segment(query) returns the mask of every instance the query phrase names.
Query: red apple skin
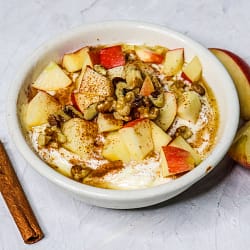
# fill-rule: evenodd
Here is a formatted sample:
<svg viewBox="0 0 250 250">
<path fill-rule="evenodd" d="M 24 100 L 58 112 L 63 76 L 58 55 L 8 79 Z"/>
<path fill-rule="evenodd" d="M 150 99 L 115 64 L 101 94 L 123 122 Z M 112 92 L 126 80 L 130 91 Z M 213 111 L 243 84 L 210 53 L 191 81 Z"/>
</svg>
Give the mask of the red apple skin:
<svg viewBox="0 0 250 250">
<path fill-rule="evenodd" d="M 161 54 L 154 53 L 154 52 L 150 50 L 145 48 L 146 49 L 138 49 L 138 56 L 143 62 L 154 63 L 159 64 L 163 62 L 164 58 Z"/>
<path fill-rule="evenodd" d="M 134 120 L 127 123 L 122 127 L 124 128 L 133 127 L 137 124 L 143 121 L 144 120 L 146 120 L 146 118 L 140 118 L 135 120 Z"/>
<path fill-rule="evenodd" d="M 149 96 L 153 91 L 154 93 L 154 86 L 150 79 L 147 79 L 147 77 L 144 81 L 140 91 L 140 95 L 145 96 Z"/>
<path fill-rule="evenodd" d="M 93 65 L 100 64 L 100 50 L 98 49 L 90 49 L 89 52 L 88 52 Z"/>
<path fill-rule="evenodd" d="M 250 67 L 244 60 L 234 53 L 230 51 L 224 49 L 216 48 L 209 48 L 209 50 L 216 50 L 221 51 L 230 56 L 241 69 L 243 72 L 249 83 L 250 83 Z"/>
<path fill-rule="evenodd" d="M 236 70 L 240 71 L 239 75 L 240 75 L 239 79 L 241 79 L 241 81 L 239 80 L 238 82 L 237 78 L 232 76 L 233 80 L 234 80 L 239 97 L 240 105 L 241 108 L 240 113 L 241 118 L 245 120 L 250 120 L 250 104 L 248 98 L 250 94 L 250 67 L 247 62 L 246 62 L 241 58 L 237 55 L 230 51 L 224 49 L 216 48 L 209 48 L 210 51 L 220 60 L 221 60 L 219 56 L 217 56 L 216 52 L 219 53 L 224 54 L 226 59 L 226 57 L 227 57 L 231 59 L 235 64 L 235 68 L 232 70 L 236 71 Z M 242 89 L 241 86 L 242 78 L 245 80 L 246 84 L 242 85 Z M 227 64 L 223 65 L 227 68 Z"/>
<path fill-rule="evenodd" d="M 175 147 L 171 146 L 163 146 L 162 149 L 165 155 L 167 162 L 168 166 L 168 170 L 170 174 L 176 174 L 185 172 L 189 171 L 194 168 L 194 160 L 189 152 L 180 148 Z"/>
<path fill-rule="evenodd" d="M 118 45 L 114 46 L 101 49 L 100 52 L 100 64 L 107 69 L 110 69 L 116 67 L 125 65 L 125 58 L 123 54 L 121 45 Z"/>
<path fill-rule="evenodd" d="M 71 94 L 71 100 L 72 104 L 77 110 L 81 112 L 81 111 L 78 105 L 76 99 L 75 94 L 73 91 Z"/>
<path fill-rule="evenodd" d="M 192 82 L 193 81 L 189 79 L 187 75 L 183 72 L 181 73 L 181 77 L 185 80 L 189 81 L 191 84 Z"/>
</svg>

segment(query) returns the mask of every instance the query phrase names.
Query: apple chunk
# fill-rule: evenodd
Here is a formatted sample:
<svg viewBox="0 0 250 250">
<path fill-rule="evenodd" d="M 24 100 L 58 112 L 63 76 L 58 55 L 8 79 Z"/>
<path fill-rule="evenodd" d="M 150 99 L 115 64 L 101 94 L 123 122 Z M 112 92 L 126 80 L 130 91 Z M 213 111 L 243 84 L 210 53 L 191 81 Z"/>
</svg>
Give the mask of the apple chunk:
<svg viewBox="0 0 250 250">
<path fill-rule="evenodd" d="M 140 90 L 140 95 L 145 96 L 149 96 L 153 91 L 154 93 L 154 86 L 149 76 L 146 76 L 143 82 L 142 86 Z"/>
<path fill-rule="evenodd" d="M 24 120 L 26 125 L 30 128 L 34 126 L 38 126 L 48 122 L 48 118 L 50 114 L 53 114 L 59 112 L 61 108 L 60 104 L 51 96 L 44 92 L 40 91 L 36 94 L 36 95 L 28 104 L 27 109 L 25 113 L 25 118 Z"/>
<path fill-rule="evenodd" d="M 87 158 L 91 155 L 93 150 L 95 137 L 97 136 L 97 127 L 95 123 L 78 118 L 72 118 L 63 124 L 62 129 L 63 134 L 65 135 L 67 139 L 66 143 L 63 144 L 63 147 L 85 158 Z"/>
<path fill-rule="evenodd" d="M 199 98 L 199 95 L 194 91 L 186 91 L 188 92 L 184 92 L 178 101 L 178 107 L 177 114 L 180 118 L 184 119 L 193 123 L 197 123 L 196 122 L 199 116 L 201 108 L 201 102 Z"/>
<path fill-rule="evenodd" d="M 56 63 L 52 61 L 46 66 L 32 85 L 32 87 L 33 87 L 40 90 L 49 91 L 56 91 L 56 90 L 68 87 L 71 83 L 72 81 Z"/>
<path fill-rule="evenodd" d="M 193 149 L 187 141 L 186 143 L 186 141 L 182 136 L 178 136 L 168 145 L 173 146 L 179 148 L 180 148 L 189 152 L 190 152 L 194 160 L 196 165 L 198 165 L 201 161 L 201 156 L 196 152 L 194 148 Z"/>
<path fill-rule="evenodd" d="M 153 152 L 153 144 L 150 121 L 147 119 L 139 119 L 128 123 L 122 128 L 119 131 L 119 132 L 124 143 L 128 149 L 132 160 L 139 161 L 143 160 L 152 150 Z"/>
<path fill-rule="evenodd" d="M 171 76 L 175 75 L 178 71 L 180 71 L 183 65 L 184 61 L 184 49 L 182 48 L 178 48 L 180 49 L 168 50 L 165 56 L 165 60 L 163 66 L 163 73 L 167 76 Z"/>
<path fill-rule="evenodd" d="M 125 58 L 122 51 L 122 47 L 121 45 L 117 45 L 115 46 L 107 47 L 100 50 L 100 64 L 107 69 L 110 69 L 116 67 L 125 65 Z"/>
<path fill-rule="evenodd" d="M 218 58 L 228 71 L 234 82 L 238 93 L 240 105 L 240 111 L 241 117 L 245 120 L 250 120 L 250 67 L 244 60 L 235 54 L 229 51 L 222 49 L 215 48 L 211 48 L 210 51 Z"/>
<path fill-rule="evenodd" d="M 74 72 L 78 71 L 82 69 L 84 63 L 88 60 L 87 65 L 91 65 L 92 64 L 88 53 L 89 52 L 89 48 L 87 47 L 85 47 L 73 53 L 66 54 L 63 56 L 62 65 L 66 70 L 70 72 Z"/>
<path fill-rule="evenodd" d="M 245 167 L 250 168 L 250 121 L 249 121 L 243 125 L 243 126 L 237 133 L 233 143 L 229 151 L 229 156 L 241 165 Z"/>
<path fill-rule="evenodd" d="M 184 79 L 189 81 L 190 82 L 195 82 L 200 80 L 202 73 L 202 67 L 199 59 L 196 55 L 185 67 L 184 65 L 183 71 L 181 75 Z"/>
<path fill-rule="evenodd" d="M 193 169 L 195 165 L 194 160 L 190 152 L 187 151 L 183 149 L 171 146 L 163 146 L 161 149 L 160 155 L 161 163 L 162 176 L 165 177 L 185 172 L 189 171 Z"/>
<path fill-rule="evenodd" d="M 102 152 L 103 157 L 111 161 L 121 160 L 121 161 L 125 163 L 130 161 L 130 155 L 128 150 L 126 146 L 121 137 L 121 134 L 117 131 L 113 132 L 111 132 L 106 136 Z"/>
<path fill-rule="evenodd" d="M 155 52 L 150 49 L 147 48 L 142 46 L 135 46 L 135 51 L 137 56 L 138 56 L 141 61 L 151 63 L 155 63 L 157 64 L 162 63 L 163 59 L 164 59 L 162 55 Z"/>
<path fill-rule="evenodd" d="M 151 121 L 152 137 L 154 146 L 154 150 L 159 152 L 162 146 L 166 146 L 171 140 L 171 137 L 164 131 L 152 121 Z"/>
<path fill-rule="evenodd" d="M 114 118 L 113 114 L 108 114 L 110 113 L 105 114 L 103 113 L 99 113 L 97 119 L 98 132 L 101 132 L 99 133 L 114 131 L 119 129 L 122 128 L 123 124 L 122 120 L 118 120 Z"/>
<path fill-rule="evenodd" d="M 165 131 L 168 129 L 173 122 L 176 116 L 177 110 L 177 104 L 176 99 L 174 94 L 169 92 L 165 92 L 164 95 L 164 99 L 165 103 L 163 107 L 161 108 L 158 116 L 155 121 L 155 123 Z"/>
</svg>

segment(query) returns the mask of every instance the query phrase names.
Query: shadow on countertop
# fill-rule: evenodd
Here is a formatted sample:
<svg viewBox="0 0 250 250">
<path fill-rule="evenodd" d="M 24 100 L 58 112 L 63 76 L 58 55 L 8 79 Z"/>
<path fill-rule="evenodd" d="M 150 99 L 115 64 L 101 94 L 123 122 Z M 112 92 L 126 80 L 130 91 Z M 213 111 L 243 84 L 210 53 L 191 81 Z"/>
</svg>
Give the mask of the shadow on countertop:
<svg viewBox="0 0 250 250">
<path fill-rule="evenodd" d="M 168 200 L 155 205 L 143 208 L 139 208 L 134 210 L 149 210 L 153 209 L 160 208 L 180 202 L 182 202 L 199 196 L 205 193 L 214 188 L 222 182 L 222 180 L 226 178 L 231 172 L 235 163 L 230 158 L 226 156 L 211 172 L 199 181 L 182 193 Z"/>
</svg>

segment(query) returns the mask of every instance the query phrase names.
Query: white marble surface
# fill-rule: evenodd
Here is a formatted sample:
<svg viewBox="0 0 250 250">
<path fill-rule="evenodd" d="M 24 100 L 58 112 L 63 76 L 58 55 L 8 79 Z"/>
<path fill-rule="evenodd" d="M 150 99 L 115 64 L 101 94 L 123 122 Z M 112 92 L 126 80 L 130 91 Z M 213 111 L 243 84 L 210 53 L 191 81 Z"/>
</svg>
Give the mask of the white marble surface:
<svg viewBox="0 0 250 250">
<path fill-rule="evenodd" d="M 181 32 L 200 42 L 205 46 L 227 48 L 237 53 L 250 63 L 250 51 L 249 47 L 250 35 L 250 21 L 249 14 L 250 2 L 246 0 L 198 0 L 180 0 L 176 1 L 166 0 L 125 0 L 121 1 L 113 0 L 80 0 L 76 1 L 56 0 L 25 0 L 0 0 L 0 86 L 2 95 L 0 95 L 0 137 L 4 142 L 23 186 L 45 234 L 45 238 L 40 242 L 30 246 L 24 244 L 1 197 L 0 200 L 0 250 L 27 249 L 134 249 L 169 249 L 216 250 L 250 249 L 250 171 L 234 165 L 230 162 L 221 165 L 209 176 L 178 197 L 161 205 L 145 209 L 125 211 L 110 210 L 91 206 L 78 201 L 66 194 L 35 172 L 19 154 L 8 135 L 5 117 L 5 105 L 9 86 L 19 67 L 29 54 L 45 41 L 62 32 L 76 26 L 87 23 L 105 20 L 125 19 L 144 21 L 164 25 Z"/>
</svg>

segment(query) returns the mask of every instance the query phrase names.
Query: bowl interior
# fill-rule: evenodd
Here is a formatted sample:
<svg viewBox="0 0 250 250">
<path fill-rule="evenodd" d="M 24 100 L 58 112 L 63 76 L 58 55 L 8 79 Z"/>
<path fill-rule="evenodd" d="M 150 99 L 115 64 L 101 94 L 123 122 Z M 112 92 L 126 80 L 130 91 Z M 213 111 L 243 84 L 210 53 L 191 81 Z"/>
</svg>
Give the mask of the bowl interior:
<svg viewBox="0 0 250 250">
<path fill-rule="evenodd" d="M 119 206 L 124 201 L 131 202 L 129 207 L 135 207 L 147 205 L 145 202 L 151 200 L 151 204 L 159 202 L 176 194 L 187 188 L 206 174 L 207 167 L 214 167 L 222 158 L 225 154 L 232 141 L 238 125 L 239 109 L 237 94 L 231 79 L 223 67 L 215 57 L 206 49 L 199 44 L 190 39 L 185 36 L 173 31 L 162 27 L 140 23 L 130 22 L 107 22 L 80 27 L 63 35 L 39 48 L 24 64 L 12 85 L 10 92 L 8 117 L 10 133 L 18 148 L 31 165 L 43 175 L 68 190 L 81 196 L 85 196 L 85 201 L 95 204 L 108 207 L 105 202 L 109 200 L 117 201 L 118 208 L 126 208 L 126 206 Z M 36 156 L 27 144 L 21 131 L 18 114 L 23 103 L 27 103 L 27 99 L 25 93 L 27 87 L 38 75 L 48 62 L 52 60 L 59 61 L 64 53 L 76 50 L 87 45 L 123 43 L 157 45 L 162 45 L 171 49 L 181 47 L 185 48 L 185 58 L 187 61 L 197 54 L 202 64 L 204 78 L 213 91 L 218 103 L 220 119 L 217 137 L 217 143 L 208 157 L 195 169 L 178 179 L 166 184 L 144 190 L 127 191 L 107 190 L 97 188 L 84 185 L 71 180 L 59 174 L 50 168 Z M 145 203 L 136 205 L 136 199 L 140 199 Z M 98 203 L 98 199 L 103 201 Z"/>
</svg>

